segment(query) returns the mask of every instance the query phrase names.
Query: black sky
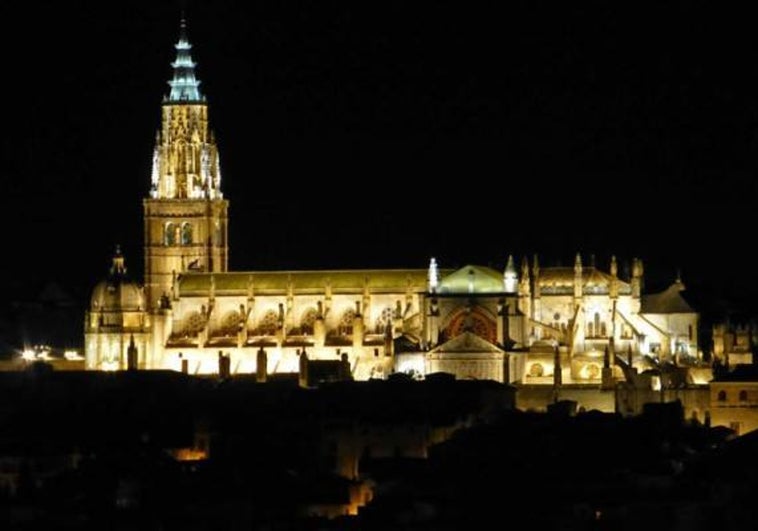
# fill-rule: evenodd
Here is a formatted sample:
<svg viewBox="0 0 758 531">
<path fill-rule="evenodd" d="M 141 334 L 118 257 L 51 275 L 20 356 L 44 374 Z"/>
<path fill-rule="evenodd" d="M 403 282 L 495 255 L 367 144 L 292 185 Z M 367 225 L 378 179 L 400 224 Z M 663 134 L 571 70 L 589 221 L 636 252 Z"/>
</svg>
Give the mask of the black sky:
<svg viewBox="0 0 758 531">
<path fill-rule="evenodd" d="M 433 255 L 444 268 L 479 262 L 501 268 L 508 255 L 541 254 L 543 264 L 570 264 L 577 250 L 606 266 L 610 255 L 643 257 L 652 286 L 670 281 L 679 267 L 688 285 L 710 295 L 735 299 L 758 294 L 753 284 L 758 158 L 758 39 L 752 15 L 702 1 L 674 2 L 313 2 L 190 2 L 187 8 L 190 41 L 221 152 L 224 193 L 230 201 L 231 268 L 241 269 L 364 267 L 425 267 Z M 114 244 L 122 244 L 132 273 L 142 275 L 142 199 L 148 190 L 152 146 L 178 33 L 179 3 L 70 1 L 3 4 L 0 8 L 0 47 L 3 51 L 4 126 L 0 135 L 0 203 L 5 221 L 3 272 L 19 290 L 53 280 L 82 296 L 107 269 Z"/>
</svg>

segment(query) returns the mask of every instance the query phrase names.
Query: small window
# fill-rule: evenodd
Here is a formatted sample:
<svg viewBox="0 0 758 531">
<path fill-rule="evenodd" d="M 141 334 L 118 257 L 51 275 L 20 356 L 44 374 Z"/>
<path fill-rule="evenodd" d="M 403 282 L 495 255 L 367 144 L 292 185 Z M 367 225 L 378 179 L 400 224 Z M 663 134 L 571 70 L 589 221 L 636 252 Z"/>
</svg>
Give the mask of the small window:
<svg viewBox="0 0 758 531">
<path fill-rule="evenodd" d="M 192 245 L 193 236 L 192 225 L 189 223 L 185 223 L 182 225 L 181 240 L 182 245 Z"/>
<path fill-rule="evenodd" d="M 164 244 L 168 246 L 175 245 L 178 239 L 177 234 L 179 230 L 179 227 L 173 223 L 166 223 L 164 231 Z"/>
<path fill-rule="evenodd" d="M 739 393 L 739 402 L 740 400 L 742 402 L 747 401 L 748 397 L 747 391 L 745 390 L 741 390 Z"/>
<path fill-rule="evenodd" d="M 726 401 L 726 391 L 722 390 L 720 392 L 719 390 L 717 397 L 718 401 L 722 401 L 720 402 Z"/>
</svg>

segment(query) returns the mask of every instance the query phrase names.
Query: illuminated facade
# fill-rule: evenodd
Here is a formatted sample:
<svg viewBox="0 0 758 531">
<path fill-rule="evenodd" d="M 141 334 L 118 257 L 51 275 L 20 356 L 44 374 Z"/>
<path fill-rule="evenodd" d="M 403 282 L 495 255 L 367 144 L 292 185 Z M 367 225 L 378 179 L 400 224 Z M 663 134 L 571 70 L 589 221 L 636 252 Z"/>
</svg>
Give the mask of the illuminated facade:
<svg viewBox="0 0 758 531">
<path fill-rule="evenodd" d="M 734 370 L 721 372 L 715 375 L 709 386 L 710 392 L 710 405 L 711 423 L 715 426 L 724 426 L 734 430 L 737 435 L 743 434 L 758 429 L 758 416 L 755 411 L 758 406 L 758 372 L 753 364 L 740 364 Z"/>
<path fill-rule="evenodd" d="M 199 83 L 196 79 L 184 22 L 182 23 L 179 41 L 176 45 L 177 57 L 173 64 L 174 78 L 169 82 L 171 89 L 162 106 L 162 128 L 157 134 L 153 156 L 150 195 L 144 200 L 145 294 L 151 307 L 155 307 L 162 295 L 168 293 L 174 281 L 173 275 L 189 270 L 226 272 L 228 259 L 227 234 L 227 201 L 222 198 L 219 154 L 212 131 L 209 127 L 207 102 L 200 92 Z"/>
<path fill-rule="evenodd" d="M 163 101 L 161 129 L 156 139 L 149 197 L 144 200 L 145 287 L 127 280 L 123 257 L 117 254 L 110 276 L 95 288 L 85 323 L 86 368 L 96 370 L 135 368 L 183 370 L 192 374 L 219 373 L 219 359 L 227 359 L 229 373 L 297 373 L 305 360 L 347 360 L 354 379 L 381 378 L 396 370 L 420 376 L 437 371 L 452 372 L 459 377 L 536 383 L 575 382 L 598 383 L 613 376 L 613 356 L 697 357 L 697 315 L 679 295 L 684 286 L 678 281 L 661 294 L 642 295 L 643 265 L 635 258 L 630 279 L 620 279 L 614 257 L 607 272 L 583 264 L 578 253 L 573 267 L 541 267 L 536 256 L 517 269 L 511 256 L 502 272 L 473 264 L 456 270 L 441 269 L 433 258 L 428 268 L 401 270 L 261 271 L 228 272 L 227 200 L 223 198 L 218 148 L 209 127 L 208 104 L 199 89 L 185 29 L 182 23 L 170 93 Z"/>
</svg>

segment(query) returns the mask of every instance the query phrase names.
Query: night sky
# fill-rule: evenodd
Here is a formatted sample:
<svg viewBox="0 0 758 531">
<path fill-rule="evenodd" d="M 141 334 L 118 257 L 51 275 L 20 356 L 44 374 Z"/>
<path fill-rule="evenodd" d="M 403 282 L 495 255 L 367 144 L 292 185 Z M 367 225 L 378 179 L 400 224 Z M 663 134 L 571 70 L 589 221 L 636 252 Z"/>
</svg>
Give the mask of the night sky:
<svg viewBox="0 0 758 531">
<path fill-rule="evenodd" d="M 222 188 L 230 203 L 230 269 L 426 267 L 431 255 L 445 268 L 475 263 L 502 268 L 508 255 L 540 254 L 542 265 L 570 265 L 577 250 L 606 269 L 611 253 L 623 260 L 644 258 L 649 289 L 665 286 L 681 267 L 684 282 L 704 299 L 743 301 L 757 293 L 754 262 L 758 158 L 758 33 L 752 13 L 732 11 L 705 1 L 671 2 L 311 2 L 188 2 L 189 37 L 222 157 Z M 149 189 L 151 154 L 178 36 L 179 3 L 68 1 L 0 4 L 0 47 L 3 57 L 3 127 L 0 136 L 0 195 L 5 247 L 2 264 L 8 298 L 54 281 L 81 299 L 107 270 L 115 243 L 122 244 L 131 273 L 142 278 L 142 199 Z"/>
</svg>

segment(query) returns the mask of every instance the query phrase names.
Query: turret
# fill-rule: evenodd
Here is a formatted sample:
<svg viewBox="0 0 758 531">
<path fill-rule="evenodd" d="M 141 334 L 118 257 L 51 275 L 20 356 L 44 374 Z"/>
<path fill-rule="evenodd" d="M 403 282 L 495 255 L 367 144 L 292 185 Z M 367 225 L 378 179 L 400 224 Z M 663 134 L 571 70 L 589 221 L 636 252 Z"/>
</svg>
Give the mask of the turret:
<svg viewBox="0 0 758 531">
<path fill-rule="evenodd" d="M 632 264 L 632 277 L 631 279 L 632 295 L 635 298 L 640 298 L 643 285 L 643 279 L 644 271 L 643 264 L 642 260 L 635 257 Z"/>
<path fill-rule="evenodd" d="M 326 328 L 324 320 L 323 301 L 317 301 L 317 314 L 313 326 L 314 345 L 317 349 L 323 348 L 325 344 L 326 334 Z"/>
<path fill-rule="evenodd" d="M 618 297 L 618 269 L 617 260 L 614 254 L 611 258 L 610 269 L 610 273 L 612 278 L 610 284 L 609 289 L 609 293 L 610 297 L 614 299 Z"/>
<path fill-rule="evenodd" d="M 223 351 L 219 350 L 218 355 L 218 371 L 219 377 L 221 380 L 230 378 L 231 374 L 231 360 L 229 355 L 224 355 Z"/>
<path fill-rule="evenodd" d="M 436 293 L 439 283 L 439 274 L 436 259 L 432 257 L 430 260 L 428 271 L 428 289 L 430 293 Z"/>
<path fill-rule="evenodd" d="M 355 302 L 356 309 L 352 324 L 353 332 L 352 334 L 354 354 L 358 355 L 363 345 L 364 337 L 364 323 L 363 316 L 361 312 L 361 305 L 359 300 Z"/>
<path fill-rule="evenodd" d="M 259 383 L 265 383 L 267 379 L 267 354 L 263 347 L 260 347 L 257 353 L 256 360 L 256 381 Z"/>
<path fill-rule="evenodd" d="M 427 300 L 428 307 L 427 314 L 427 324 L 426 328 L 427 334 L 426 339 L 429 347 L 435 346 L 437 344 L 439 337 L 439 307 L 438 300 L 436 297 L 432 297 Z M 390 333 L 392 331 L 390 327 Z"/>
<path fill-rule="evenodd" d="M 513 256 L 509 255 L 508 259 L 507 264 L 504 271 L 504 291 L 507 293 L 516 293 L 518 286 L 518 277 L 514 263 Z"/>
<path fill-rule="evenodd" d="M 532 319 L 537 322 L 542 321 L 541 302 L 540 271 L 538 257 L 535 253 L 533 260 L 532 268 L 533 286 L 532 315 Z M 538 325 L 534 330 L 536 339 L 541 338 L 542 333 L 541 329 Z"/>
<path fill-rule="evenodd" d="M 604 352 L 604 361 L 601 376 L 601 388 L 605 390 L 613 389 L 614 385 L 613 370 L 612 366 L 614 362 L 614 354 L 609 346 L 606 346 Z"/>
<path fill-rule="evenodd" d="M 574 298 L 579 300 L 582 296 L 583 290 L 583 277 L 582 272 L 583 270 L 581 257 L 580 253 L 577 253 L 575 258 L 574 269 Z"/>
<path fill-rule="evenodd" d="M 393 336 L 392 327 L 390 323 L 385 324 L 384 337 L 384 352 L 385 356 L 394 356 L 394 340 Z"/>
<path fill-rule="evenodd" d="M 681 273 L 681 269 L 678 268 L 677 271 L 675 281 L 674 283 L 676 287 L 679 291 L 683 291 L 687 288 L 683 282 Z"/>
<path fill-rule="evenodd" d="M 136 346 L 133 334 L 131 334 L 129 344 L 127 350 L 127 370 L 136 370 L 138 367 L 138 350 Z"/>
<path fill-rule="evenodd" d="M 364 281 L 362 301 L 362 307 L 363 323 L 371 323 L 371 292 L 369 286 L 369 278 L 365 276 Z"/>
<path fill-rule="evenodd" d="M 309 366 L 309 362 L 305 348 L 299 355 L 299 376 L 298 378 L 299 386 L 304 388 L 309 386 L 309 377 L 308 372 Z"/>
<path fill-rule="evenodd" d="M 509 321 L 509 306 L 505 298 L 498 299 L 497 310 L 496 341 L 498 345 L 506 345 L 506 344 L 510 338 Z"/>
<path fill-rule="evenodd" d="M 519 296 L 529 296 L 531 293 L 529 266 L 528 260 L 526 256 L 522 257 L 521 272 L 521 277 L 519 283 Z"/>
<path fill-rule="evenodd" d="M 521 268 L 521 276 L 519 280 L 518 293 L 518 311 L 529 318 L 531 315 L 531 290 L 529 268 L 528 260 L 525 255 L 522 259 Z"/>
</svg>

